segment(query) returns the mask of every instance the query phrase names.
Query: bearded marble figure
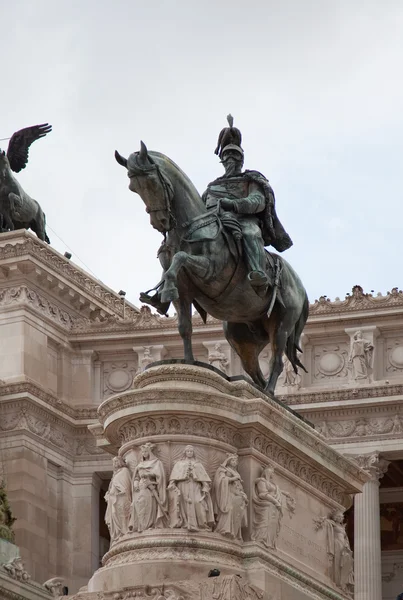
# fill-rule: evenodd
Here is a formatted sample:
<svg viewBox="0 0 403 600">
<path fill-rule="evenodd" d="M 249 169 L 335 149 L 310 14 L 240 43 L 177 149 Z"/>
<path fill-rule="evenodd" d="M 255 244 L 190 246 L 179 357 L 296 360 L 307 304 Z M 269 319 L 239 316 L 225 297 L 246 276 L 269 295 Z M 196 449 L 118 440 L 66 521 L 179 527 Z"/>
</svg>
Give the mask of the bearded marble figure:
<svg viewBox="0 0 403 600">
<path fill-rule="evenodd" d="M 105 521 L 108 526 L 112 543 L 128 532 L 130 515 L 131 495 L 131 481 L 130 472 L 122 456 L 113 458 L 113 474 L 105 499 L 107 503 L 107 508 L 105 516 Z"/>
<path fill-rule="evenodd" d="M 217 519 L 216 532 L 234 539 L 242 540 L 241 528 L 247 525 L 247 510 L 248 500 L 243 488 L 241 477 L 237 469 L 238 462 L 238 458 L 236 454 L 232 454 L 227 457 L 217 470 L 214 480 L 213 486 L 214 508 L 214 513 Z"/>
<path fill-rule="evenodd" d="M 330 576 L 337 586 L 347 593 L 351 595 L 353 590 L 354 582 L 354 572 L 353 555 L 345 528 L 343 512 L 336 512 L 328 517 L 319 518 L 314 520 L 316 529 L 320 529 L 325 526 L 327 542 L 327 551 L 331 566 Z"/>
<path fill-rule="evenodd" d="M 211 480 L 201 462 L 196 459 L 194 449 L 192 445 L 188 445 L 185 449 L 183 457 L 174 464 L 169 480 L 168 491 L 169 489 L 169 503 L 170 525 L 173 528 L 184 528 L 190 531 L 205 530 L 211 530 L 214 520 L 213 508 L 210 493 L 210 488 Z"/>
<path fill-rule="evenodd" d="M 277 539 L 280 531 L 283 514 L 282 499 L 283 495 L 286 497 L 288 510 L 293 513 L 295 509 L 295 500 L 286 492 L 281 490 L 277 484 L 273 481 L 274 470 L 271 466 L 263 469 L 261 477 L 255 480 L 252 496 L 253 508 L 253 528 L 251 536 L 253 541 L 259 541 L 269 548 L 276 548 Z"/>
<path fill-rule="evenodd" d="M 133 477 L 132 508 L 132 513 L 130 525 L 130 530 L 140 532 L 152 528 L 162 528 L 167 526 L 167 508 L 166 477 L 162 462 L 153 454 L 154 445 L 148 443 L 141 446 L 141 453 L 142 459 L 135 468 Z"/>
<path fill-rule="evenodd" d="M 351 341 L 350 352 L 348 360 L 352 367 L 354 380 L 362 380 L 368 379 L 370 370 L 372 366 L 372 360 L 374 345 L 364 338 L 361 331 L 359 330 L 354 335 Z"/>
</svg>

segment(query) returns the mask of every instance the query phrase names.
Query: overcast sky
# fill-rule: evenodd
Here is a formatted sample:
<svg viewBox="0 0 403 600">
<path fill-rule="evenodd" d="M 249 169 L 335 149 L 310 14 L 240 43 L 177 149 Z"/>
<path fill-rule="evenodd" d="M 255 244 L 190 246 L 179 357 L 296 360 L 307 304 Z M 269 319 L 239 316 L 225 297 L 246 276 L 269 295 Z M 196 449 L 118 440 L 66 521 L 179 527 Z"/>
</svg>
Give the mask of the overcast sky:
<svg viewBox="0 0 403 600">
<path fill-rule="evenodd" d="M 126 171 L 113 160 L 115 147 L 125 156 L 138 149 L 140 138 L 152 149 L 168 154 L 190 177 L 200 192 L 223 170 L 213 152 L 219 132 L 231 111 L 243 135 L 246 168 L 259 170 L 268 177 L 275 192 L 278 214 L 295 245 L 283 254 L 301 276 L 311 301 L 322 295 L 343 297 L 356 283 L 376 292 L 402 286 L 403 172 L 403 4 L 402 0 L 250 0 L 246 3 L 235 0 L 152 0 L 34 0 L 1 0 L 2 44 L 0 139 L 25 126 L 49 121 L 54 131 L 31 147 L 29 166 L 17 178 L 29 194 L 38 200 L 46 213 L 52 246 L 62 252 L 71 247 L 74 261 L 82 267 L 79 257 L 101 281 L 115 290 L 126 289 L 128 299 L 138 306 L 138 293 L 152 287 L 161 278 L 156 252 L 162 236 L 151 228 L 140 197 L 129 191 Z"/>
</svg>

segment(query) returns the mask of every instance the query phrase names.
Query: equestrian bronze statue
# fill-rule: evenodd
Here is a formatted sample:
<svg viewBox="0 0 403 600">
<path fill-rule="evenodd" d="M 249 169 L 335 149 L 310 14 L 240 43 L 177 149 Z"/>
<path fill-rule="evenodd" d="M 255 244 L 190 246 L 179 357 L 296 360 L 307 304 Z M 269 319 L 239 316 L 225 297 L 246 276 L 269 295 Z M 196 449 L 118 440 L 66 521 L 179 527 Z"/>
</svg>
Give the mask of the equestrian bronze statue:
<svg viewBox="0 0 403 600">
<path fill-rule="evenodd" d="M 276 215 L 274 193 L 267 179 L 257 171 L 242 171 L 244 159 L 240 131 L 233 127 L 233 119 L 228 116 L 229 127 L 221 131 L 216 151 L 225 169 L 225 174 L 209 184 L 204 194 L 200 196 L 191 181 L 171 159 L 159 152 L 149 151 L 141 141 L 141 151 L 131 154 L 127 160 L 116 151 L 115 155 L 117 162 L 128 169 L 129 189 L 140 195 L 150 216 L 151 225 L 165 236 L 158 253 L 163 269 L 162 281 L 154 288 L 156 294 L 142 293 L 139 300 L 152 305 L 162 314 L 166 313 L 172 301 L 177 312 L 179 332 L 183 340 L 185 359 L 192 362 L 192 303 L 205 321 L 208 314 L 223 321 L 225 335 L 229 343 L 240 357 L 244 369 L 259 387 L 272 394 L 283 368 L 283 352 L 288 357 L 295 371 L 300 367 L 305 370 L 298 358 L 300 336 L 307 320 L 309 304 L 306 292 L 297 274 L 282 257 L 264 249 L 270 245 L 281 253 L 293 244 Z M 272 350 L 269 379 L 265 381 L 259 365 L 258 355 L 270 341 Z"/>
<path fill-rule="evenodd" d="M 35 141 L 46 135 L 53 129 L 48 123 L 24 128 L 14 133 L 9 142 L 7 152 L 0 150 L 0 231 L 5 231 L 24 228 L 25 229 L 31 228 L 41 240 L 50 243 L 46 230 L 46 220 L 45 215 L 38 202 L 28 195 L 13 175 L 13 171 L 17 173 L 26 167 L 28 160 L 29 147 Z"/>
</svg>

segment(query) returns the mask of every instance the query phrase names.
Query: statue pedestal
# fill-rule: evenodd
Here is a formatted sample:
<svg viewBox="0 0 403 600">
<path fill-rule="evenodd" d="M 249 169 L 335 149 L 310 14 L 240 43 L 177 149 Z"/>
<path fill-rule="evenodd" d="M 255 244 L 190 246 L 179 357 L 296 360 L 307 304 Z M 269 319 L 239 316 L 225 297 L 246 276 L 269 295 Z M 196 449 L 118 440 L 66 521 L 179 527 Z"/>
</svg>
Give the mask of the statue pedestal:
<svg viewBox="0 0 403 600">
<path fill-rule="evenodd" d="M 114 523 L 126 523 L 126 533 L 117 536 L 103 560 L 103 565 L 89 581 L 88 589 L 75 596 L 75 600 L 146 598 L 196 600 L 246 600 L 259 598 L 269 600 L 341 599 L 351 597 L 351 589 L 342 584 L 346 577 L 335 572 L 335 561 L 328 558 L 329 530 L 335 523 L 329 516 L 344 511 L 348 495 L 360 491 L 368 477 L 357 466 L 327 445 L 321 435 L 295 413 L 242 379 L 230 380 L 211 369 L 185 364 L 160 364 L 149 368 L 134 379 L 134 389 L 106 399 L 98 409 L 99 424 L 90 426 L 99 446 L 124 458 L 126 483 L 115 497 L 111 488 L 110 508 Z M 212 568 L 220 571 L 219 577 L 207 578 Z M 336 560 L 343 549 L 335 544 Z M 340 541 L 343 527 L 333 534 Z M 319 519 L 327 526 L 315 526 Z"/>
</svg>

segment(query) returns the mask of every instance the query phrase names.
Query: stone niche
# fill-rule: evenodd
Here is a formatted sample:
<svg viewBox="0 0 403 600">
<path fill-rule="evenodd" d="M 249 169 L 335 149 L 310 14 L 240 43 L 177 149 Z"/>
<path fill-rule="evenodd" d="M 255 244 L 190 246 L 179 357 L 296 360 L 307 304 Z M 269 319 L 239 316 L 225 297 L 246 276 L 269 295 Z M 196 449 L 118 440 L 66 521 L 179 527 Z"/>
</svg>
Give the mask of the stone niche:
<svg viewBox="0 0 403 600">
<path fill-rule="evenodd" d="M 214 370 L 186 364 L 165 364 L 149 368 L 135 377 L 131 389 L 108 397 L 98 408 L 99 423 L 89 426 L 99 445 L 113 454 L 114 473 L 107 496 L 108 506 L 106 517 L 112 540 L 111 546 L 87 587 L 74 596 L 75 600 L 169 599 L 174 600 L 274 600 L 341 599 L 353 597 L 352 556 L 342 522 L 342 514 L 350 501 L 350 495 L 359 492 L 368 477 L 360 468 L 327 445 L 323 438 L 311 425 L 285 406 L 256 389 L 244 379 L 227 379 Z M 348 564 L 348 572 L 340 573 L 340 545 L 333 543 L 337 537 Z"/>
</svg>

